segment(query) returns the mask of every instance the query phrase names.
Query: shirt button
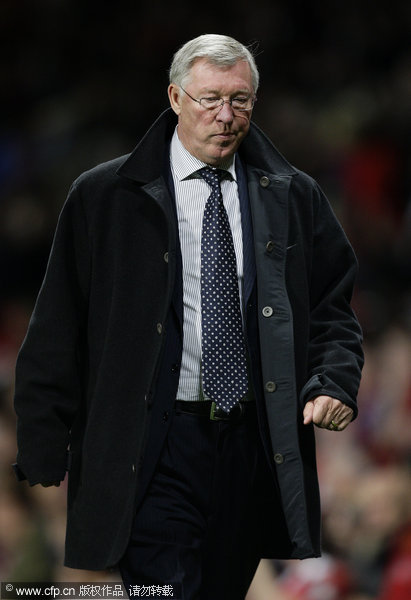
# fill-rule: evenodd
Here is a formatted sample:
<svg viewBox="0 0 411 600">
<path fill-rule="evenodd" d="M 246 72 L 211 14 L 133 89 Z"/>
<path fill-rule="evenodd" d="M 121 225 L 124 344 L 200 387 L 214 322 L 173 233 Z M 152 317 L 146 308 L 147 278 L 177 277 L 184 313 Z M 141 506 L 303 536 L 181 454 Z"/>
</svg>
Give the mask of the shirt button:
<svg viewBox="0 0 411 600">
<path fill-rule="evenodd" d="M 271 393 L 275 391 L 277 388 L 276 383 L 272 381 L 268 381 L 267 383 L 266 381 L 265 387 L 266 391 Z"/>
<path fill-rule="evenodd" d="M 274 248 L 274 242 L 271 240 L 269 240 L 266 245 L 266 250 L 271 253 Z"/>
<path fill-rule="evenodd" d="M 272 307 L 268 306 L 265 306 L 262 310 L 262 312 L 265 317 L 269 317 L 272 316 L 273 312 L 273 311 Z"/>
<path fill-rule="evenodd" d="M 165 252 L 163 258 L 166 263 L 170 262 L 169 261 L 169 256 L 168 252 Z"/>
<path fill-rule="evenodd" d="M 275 453 L 274 456 L 274 460 L 276 464 L 282 464 L 284 462 L 284 458 L 282 454 L 280 453 Z"/>
<path fill-rule="evenodd" d="M 269 186 L 270 182 L 269 178 L 266 176 L 262 176 L 260 179 L 260 184 L 263 188 L 267 188 Z"/>
<path fill-rule="evenodd" d="M 162 332 L 162 325 L 161 323 L 157 323 L 156 327 L 157 329 L 158 334 L 161 334 Z"/>
</svg>

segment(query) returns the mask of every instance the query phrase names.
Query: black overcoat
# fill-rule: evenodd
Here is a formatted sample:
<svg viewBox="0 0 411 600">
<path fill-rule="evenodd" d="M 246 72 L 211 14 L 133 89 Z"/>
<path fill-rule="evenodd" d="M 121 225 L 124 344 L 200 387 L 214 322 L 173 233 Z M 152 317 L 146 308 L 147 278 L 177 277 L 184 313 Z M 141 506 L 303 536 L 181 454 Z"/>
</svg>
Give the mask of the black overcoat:
<svg viewBox="0 0 411 600">
<path fill-rule="evenodd" d="M 135 509 L 140 459 L 150 420 L 150 401 L 165 333 L 164 325 L 170 305 L 176 273 L 177 230 L 171 214 L 171 198 L 164 180 L 164 155 L 175 125 L 175 115 L 168 109 L 156 122 L 131 155 L 101 165 L 80 176 L 73 184 L 59 219 L 45 279 L 17 362 L 15 406 L 18 417 L 18 465 L 30 483 L 62 480 L 69 465 L 68 516 L 65 563 L 74 568 L 101 569 L 117 564 L 127 545 Z M 291 167 L 253 123 L 240 151 L 247 172 L 257 277 L 261 373 L 273 457 L 289 539 L 286 545 L 270 553 L 283 558 L 301 558 L 319 555 L 320 512 L 313 427 L 301 424 L 304 402 L 319 394 L 332 395 L 352 407 L 356 415 L 356 398 L 362 363 L 360 327 L 349 306 L 357 266 L 355 256 L 323 193 L 309 176 Z M 150 427 L 165 427 L 161 419 Z"/>
</svg>

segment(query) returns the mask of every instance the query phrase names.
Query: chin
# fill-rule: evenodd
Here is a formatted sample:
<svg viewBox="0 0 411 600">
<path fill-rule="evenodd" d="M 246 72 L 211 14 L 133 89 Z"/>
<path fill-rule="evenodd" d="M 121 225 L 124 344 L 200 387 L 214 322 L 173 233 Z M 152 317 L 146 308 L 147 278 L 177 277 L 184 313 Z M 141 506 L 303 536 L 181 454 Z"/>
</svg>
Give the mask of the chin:
<svg viewBox="0 0 411 600">
<path fill-rule="evenodd" d="M 236 150 L 237 149 L 220 148 L 217 152 L 213 153 L 209 158 L 209 163 L 207 164 L 212 164 L 216 165 L 224 161 L 226 161 L 232 158 Z"/>
</svg>

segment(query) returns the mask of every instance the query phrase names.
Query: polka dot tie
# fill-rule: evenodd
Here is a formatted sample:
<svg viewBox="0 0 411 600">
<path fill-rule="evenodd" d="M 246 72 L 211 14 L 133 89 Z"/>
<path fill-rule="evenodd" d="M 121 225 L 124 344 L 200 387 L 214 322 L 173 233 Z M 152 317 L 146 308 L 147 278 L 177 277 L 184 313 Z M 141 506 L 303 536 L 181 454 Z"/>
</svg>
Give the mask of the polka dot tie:
<svg viewBox="0 0 411 600">
<path fill-rule="evenodd" d="M 203 392 L 215 402 L 217 407 L 229 412 L 247 392 L 248 384 L 244 337 L 243 333 L 235 252 L 229 220 L 223 202 L 220 181 L 223 171 L 206 167 L 198 171 L 211 188 L 211 194 L 207 200 L 203 218 L 201 246 L 202 358 Z"/>
</svg>

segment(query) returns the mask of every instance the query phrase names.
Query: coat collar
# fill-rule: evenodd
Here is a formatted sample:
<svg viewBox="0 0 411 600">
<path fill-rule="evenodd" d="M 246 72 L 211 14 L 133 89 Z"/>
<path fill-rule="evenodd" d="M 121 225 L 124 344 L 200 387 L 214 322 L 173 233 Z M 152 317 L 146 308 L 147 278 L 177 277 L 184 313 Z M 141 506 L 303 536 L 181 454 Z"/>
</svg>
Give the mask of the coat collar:
<svg viewBox="0 0 411 600">
<path fill-rule="evenodd" d="M 168 147 L 177 122 L 176 114 L 169 108 L 161 114 L 144 136 L 133 151 L 117 170 L 118 175 L 143 183 L 147 183 L 156 179 L 164 174 L 164 153 Z M 248 133 L 240 147 L 239 153 L 245 163 L 279 176 L 286 175 L 295 175 L 296 171 L 278 151 L 266 135 L 252 122 Z"/>
</svg>

